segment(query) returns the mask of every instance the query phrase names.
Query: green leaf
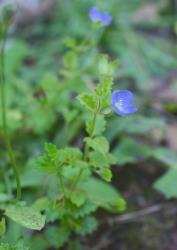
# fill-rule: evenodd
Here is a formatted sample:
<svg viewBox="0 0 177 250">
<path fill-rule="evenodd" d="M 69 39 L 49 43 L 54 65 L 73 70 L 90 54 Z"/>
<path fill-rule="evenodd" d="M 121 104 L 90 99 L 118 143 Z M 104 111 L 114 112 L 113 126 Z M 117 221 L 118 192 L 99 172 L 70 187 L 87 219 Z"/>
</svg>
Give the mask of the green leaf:
<svg viewBox="0 0 177 250">
<path fill-rule="evenodd" d="M 118 158 L 117 159 L 119 165 L 123 165 L 127 163 L 132 163 L 145 158 L 150 157 L 152 153 L 152 149 L 146 145 L 140 144 L 129 138 L 124 138 L 120 143 L 113 151 L 114 155 Z"/>
<path fill-rule="evenodd" d="M 70 69 L 77 69 L 78 63 L 78 57 L 76 53 L 72 51 L 69 51 L 69 52 L 65 54 L 64 59 L 64 63 L 65 67 L 69 68 Z"/>
<path fill-rule="evenodd" d="M 44 155 L 39 158 L 37 162 L 37 167 L 40 168 L 41 171 L 57 174 L 61 166 L 65 164 L 75 166 L 73 165 L 79 164 L 79 162 L 82 158 L 82 152 L 77 148 L 72 148 L 68 147 L 63 149 L 57 149 L 55 145 L 50 143 L 46 144 L 45 145 L 45 151 Z"/>
<path fill-rule="evenodd" d="M 82 179 L 87 179 L 90 174 L 89 167 L 88 169 L 88 164 L 86 162 L 82 161 L 78 161 L 77 160 L 76 165 L 72 166 L 64 166 L 62 169 L 62 175 L 66 181 L 68 181 L 71 185 L 74 179 L 75 180 L 79 174 L 81 169 L 82 169 L 82 176 L 81 174 Z"/>
<path fill-rule="evenodd" d="M 82 153 L 80 149 L 78 148 L 67 147 L 63 149 L 60 149 L 59 152 L 59 156 L 58 158 L 59 162 L 63 164 L 72 165 L 72 166 L 78 163 L 78 161 L 82 160 Z"/>
<path fill-rule="evenodd" d="M 0 193 L 0 203 L 3 203 L 8 201 L 12 199 L 12 196 L 9 195 L 4 193 Z"/>
<path fill-rule="evenodd" d="M 23 238 L 19 238 L 15 244 L 11 245 L 10 245 L 6 243 L 4 243 L 0 244 L 0 250 L 30 250 L 30 248 L 25 245 L 24 240 Z"/>
<path fill-rule="evenodd" d="M 96 151 L 97 151 L 103 154 L 107 153 L 109 150 L 109 144 L 105 137 L 94 137 L 96 138 L 91 139 L 93 138 L 85 138 L 85 140 L 89 147 Z"/>
<path fill-rule="evenodd" d="M 11 206 L 7 207 L 5 211 L 5 215 L 17 223 L 29 229 L 36 230 L 40 230 L 44 227 L 45 223 L 45 216 L 40 213 L 40 212 L 36 210 L 31 207 L 26 207 L 18 205 L 14 206 Z"/>
<path fill-rule="evenodd" d="M 90 234 L 94 231 L 95 231 L 98 225 L 97 221 L 94 217 L 90 216 L 89 216 L 85 218 L 84 218 L 78 228 L 76 229 L 77 233 L 83 236 L 88 235 L 86 234 Z"/>
<path fill-rule="evenodd" d="M 152 157 L 162 162 L 168 166 L 173 167 L 171 168 L 176 168 L 177 170 L 177 156 L 176 152 L 170 149 L 163 147 L 155 149 L 152 152 Z"/>
<path fill-rule="evenodd" d="M 99 175 L 103 178 L 102 179 L 108 182 L 110 182 L 112 178 L 112 173 L 110 169 L 108 168 L 102 168 L 100 169 L 102 170 L 98 171 Z"/>
<path fill-rule="evenodd" d="M 110 141 L 114 140 L 115 137 L 120 134 L 124 133 L 139 134 L 145 136 L 150 134 L 152 130 L 157 129 L 163 133 L 167 130 L 166 129 L 165 120 L 161 117 L 146 117 L 141 115 L 135 114 L 132 116 L 128 116 L 120 118 L 117 117 L 112 119 L 108 122 L 108 127 L 106 132 L 106 136 L 109 140 Z"/>
<path fill-rule="evenodd" d="M 155 189 L 156 189 L 164 194 L 166 198 L 177 198 L 177 169 L 171 169 L 169 170 L 157 180 L 154 184 Z"/>
<path fill-rule="evenodd" d="M 91 166 L 94 166 L 96 168 L 108 167 L 113 164 L 116 164 L 117 160 L 117 159 L 113 154 L 109 153 L 103 153 L 105 154 L 96 151 L 94 152 L 90 152 L 89 155 L 90 162 Z"/>
<path fill-rule="evenodd" d="M 96 96 L 95 96 L 91 94 L 84 93 L 82 94 L 81 94 L 77 97 L 80 102 L 83 106 L 89 110 L 93 111 L 96 110 L 97 104 L 97 100 Z"/>
<path fill-rule="evenodd" d="M 22 237 L 18 239 L 15 245 L 15 246 L 12 247 L 11 250 L 29 250 L 31 249 L 27 246 L 26 245 L 23 238 Z"/>
<path fill-rule="evenodd" d="M 6 227 L 5 218 L 2 218 L 0 222 L 0 240 L 2 238 L 6 231 Z"/>
<path fill-rule="evenodd" d="M 95 178 L 89 178 L 88 182 L 80 183 L 80 187 L 87 193 L 87 195 L 91 202 L 92 202 L 99 207 L 101 207 L 110 211 L 114 212 L 119 211 L 120 206 L 122 210 L 122 198 L 116 189 L 112 186 L 102 181 Z M 120 201 L 120 205 L 119 203 Z"/>
<path fill-rule="evenodd" d="M 27 56 L 28 50 L 28 48 L 27 43 L 26 43 L 22 40 L 15 40 L 17 41 L 13 42 L 13 45 L 8 48 L 5 54 L 6 59 L 6 63 L 7 77 L 12 76 L 12 75 L 21 65 L 21 64 L 26 56 Z"/>
<path fill-rule="evenodd" d="M 160 148 L 154 149 L 152 153 L 152 157 L 163 163 L 167 166 L 171 168 L 154 183 L 154 187 L 159 191 L 163 193 L 166 197 L 167 198 L 177 198 L 177 181 L 176 183 L 177 177 L 177 157 L 176 152 L 164 147 L 165 148 Z"/>
<path fill-rule="evenodd" d="M 41 198 L 40 198 L 35 201 L 31 207 L 32 208 L 36 210 L 37 211 L 43 211 L 48 207 L 50 203 L 47 197 L 43 197 Z"/>
<path fill-rule="evenodd" d="M 118 64 L 118 61 L 117 60 L 110 63 L 109 60 L 108 56 L 106 55 L 101 55 L 101 57 L 99 59 L 99 64 L 98 62 L 99 70 L 99 74 L 105 76 L 113 76 L 115 70 Z"/>
<path fill-rule="evenodd" d="M 103 115 L 97 115 L 95 127 L 94 134 L 93 133 L 94 137 L 96 135 L 100 135 L 105 131 L 106 127 L 106 121 Z"/>
<path fill-rule="evenodd" d="M 69 192 L 69 197 L 68 197 L 71 201 L 71 202 L 77 206 L 78 207 L 82 206 L 85 202 L 87 197 L 86 196 L 85 192 L 84 192 L 81 190 L 74 190 L 76 191 Z"/>
<path fill-rule="evenodd" d="M 86 217 L 88 215 L 94 212 L 97 208 L 97 206 L 92 202 L 87 199 L 85 203 L 81 206 L 80 207 L 74 206 L 71 207 L 72 216 L 77 219 L 80 218 Z"/>
<path fill-rule="evenodd" d="M 58 155 L 58 150 L 55 145 L 54 145 L 50 143 L 46 143 L 45 146 L 45 154 L 38 159 L 37 163 L 37 167 L 40 168 L 41 171 L 52 173 L 57 173 L 58 169 L 58 161 L 57 163 Z"/>
<path fill-rule="evenodd" d="M 0 246 L 0 250 L 12 250 L 9 244 L 5 243 L 1 243 Z"/>
<path fill-rule="evenodd" d="M 69 232 L 68 228 L 64 227 L 60 227 L 60 228 L 55 226 L 51 226 L 49 227 L 48 227 L 45 233 L 46 236 L 49 243 L 51 247 L 58 248 L 62 247 L 68 240 L 69 239 L 70 231 Z"/>
</svg>

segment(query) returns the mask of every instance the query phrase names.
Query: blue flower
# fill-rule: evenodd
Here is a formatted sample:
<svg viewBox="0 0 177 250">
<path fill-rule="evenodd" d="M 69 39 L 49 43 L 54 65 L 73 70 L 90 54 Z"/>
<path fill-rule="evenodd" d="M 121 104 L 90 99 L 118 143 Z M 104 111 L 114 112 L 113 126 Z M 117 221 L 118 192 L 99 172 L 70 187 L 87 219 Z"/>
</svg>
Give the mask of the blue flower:
<svg viewBox="0 0 177 250">
<path fill-rule="evenodd" d="M 112 107 L 115 111 L 118 114 L 122 116 L 129 115 L 137 111 L 137 109 L 134 105 L 133 107 L 133 102 L 134 98 L 132 92 L 131 92 L 128 90 L 117 90 L 112 93 Z"/>
<path fill-rule="evenodd" d="M 112 21 L 112 17 L 106 12 L 102 12 L 96 7 L 92 7 L 89 11 L 89 15 L 92 21 L 95 22 L 100 21 L 103 26 L 108 26 Z"/>
<path fill-rule="evenodd" d="M 111 21 L 112 23 L 112 18 L 107 12 L 103 12 L 102 14 L 101 12 L 101 21 L 103 26 L 107 26 L 110 25 Z"/>
<path fill-rule="evenodd" d="M 95 22 L 100 21 L 101 17 L 101 13 L 99 9 L 96 7 L 92 7 L 89 12 L 89 15 L 92 21 Z"/>
</svg>

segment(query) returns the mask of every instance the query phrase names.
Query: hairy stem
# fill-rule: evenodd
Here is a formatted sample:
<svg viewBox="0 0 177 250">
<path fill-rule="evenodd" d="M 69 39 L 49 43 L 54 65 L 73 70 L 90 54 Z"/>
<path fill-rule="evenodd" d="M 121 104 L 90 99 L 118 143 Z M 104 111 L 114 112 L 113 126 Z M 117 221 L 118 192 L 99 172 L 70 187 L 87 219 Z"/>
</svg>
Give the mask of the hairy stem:
<svg viewBox="0 0 177 250">
<path fill-rule="evenodd" d="M 2 44 L 0 50 L 0 96 L 1 100 L 2 116 L 2 125 L 3 131 L 4 141 L 9 158 L 10 159 L 16 181 L 17 190 L 16 199 L 19 200 L 21 199 L 21 188 L 20 179 L 17 166 L 13 152 L 11 145 L 10 139 L 8 131 L 7 121 L 6 106 L 6 86 L 5 75 L 4 70 L 5 72 L 4 57 L 5 57 L 4 52 L 6 41 L 8 29 L 8 24 L 5 23 L 2 27 Z"/>
<path fill-rule="evenodd" d="M 95 111 L 93 118 L 92 125 L 89 137 L 92 138 L 95 130 L 96 120 L 97 114 Z M 74 189 L 79 181 L 82 174 L 84 170 L 83 168 L 81 169 L 80 170 L 72 185 L 72 188 L 70 189 Z M 87 161 L 89 152 L 89 147 L 87 143 L 85 144 L 84 155 L 84 160 Z"/>
<path fill-rule="evenodd" d="M 95 111 L 92 123 L 92 125 L 89 137 L 92 138 L 94 133 L 96 122 L 97 113 Z M 84 160 L 87 160 L 88 158 L 89 151 L 89 147 L 87 143 L 85 144 L 84 155 Z"/>
</svg>

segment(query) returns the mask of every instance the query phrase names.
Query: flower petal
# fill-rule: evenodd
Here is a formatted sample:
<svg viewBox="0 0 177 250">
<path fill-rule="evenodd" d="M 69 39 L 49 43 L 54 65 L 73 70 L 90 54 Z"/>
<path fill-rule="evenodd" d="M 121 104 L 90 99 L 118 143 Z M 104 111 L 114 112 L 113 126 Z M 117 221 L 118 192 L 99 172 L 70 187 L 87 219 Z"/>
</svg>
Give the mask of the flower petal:
<svg viewBox="0 0 177 250">
<path fill-rule="evenodd" d="M 112 23 L 112 18 L 107 12 L 103 12 L 102 14 L 101 12 L 101 21 L 104 26 L 106 26 L 110 25 L 111 21 Z"/>
<path fill-rule="evenodd" d="M 96 7 L 92 7 L 91 9 L 90 7 L 89 14 L 89 15 L 91 19 L 93 22 L 100 21 L 101 19 L 101 14 L 100 10 Z"/>
<path fill-rule="evenodd" d="M 134 98 L 132 92 L 131 92 L 128 90 L 120 90 L 118 91 L 114 91 L 112 94 L 112 107 L 115 111 L 117 114 L 122 115 L 128 115 L 133 113 L 137 111 L 137 108 L 132 105 L 133 100 Z"/>
</svg>

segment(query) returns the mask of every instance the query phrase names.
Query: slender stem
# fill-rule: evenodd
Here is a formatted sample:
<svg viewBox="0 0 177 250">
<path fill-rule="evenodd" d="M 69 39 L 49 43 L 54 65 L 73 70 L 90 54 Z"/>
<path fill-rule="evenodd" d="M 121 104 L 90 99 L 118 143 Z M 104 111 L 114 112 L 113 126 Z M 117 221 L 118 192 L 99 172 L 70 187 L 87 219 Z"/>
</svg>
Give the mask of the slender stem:
<svg viewBox="0 0 177 250">
<path fill-rule="evenodd" d="M 97 114 L 95 111 L 92 123 L 92 125 L 89 137 L 92 138 L 94 133 L 96 121 Z M 84 155 L 84 159 L 87 160 L 88 158 L 89 151 L 89 147 L 87 143 L 85 145 Z"/>
<path fill-rule="evenodd" d="M 89 137 L 92 138 L 94 134 L 96 122 L 97 114 L 97 112 L 95 112 L 93 117 L 92 126 L 91 128 L 90 135 Z M 81 168 L 72 185 L 72 188 L 70 189 L 74 189 L 79 181 L 82 174 L 84 170 L 85 169 Z M 85 144 L 84 155 L 84 160 L 87 161 L 89 152 L 89 147 L 87 143 Z"/>
<path fill-rule="evenodd" d="M 64 199 L 65 199 L 66 193 L 65 194 L 65 189 L 63 179 L 61 174 L 59 174 L 59 178 L 61 189 L 61 190 L 63 194 Z"/>
<path fill-rule="evenodd" d="M 11 145 L 10 139 L 8 131 L 7 121 L 6 110 L 6 91 L 5 72 L 4 56 L 5 58 L 4 52 L 7 35 L 8 30 L 8 26 L 9 25 L 5 24 L 4 25 L 2 28 L 2 45 L 0 51 L 0 95 L 1 99 L 2 115 L 2 123 L 3 129 L 4 141 L 9 158 L 10 159 L 14 174 L 16 180 L 17 192 L 16 199 L 19 200 L 21 199 L 21 188 L 20 179 L 16 163 L 15 159 Z"/>
</svg>

